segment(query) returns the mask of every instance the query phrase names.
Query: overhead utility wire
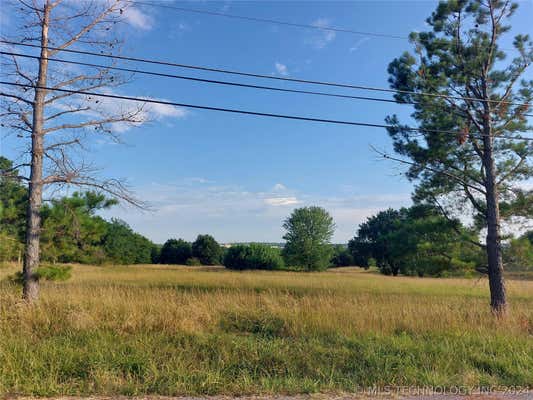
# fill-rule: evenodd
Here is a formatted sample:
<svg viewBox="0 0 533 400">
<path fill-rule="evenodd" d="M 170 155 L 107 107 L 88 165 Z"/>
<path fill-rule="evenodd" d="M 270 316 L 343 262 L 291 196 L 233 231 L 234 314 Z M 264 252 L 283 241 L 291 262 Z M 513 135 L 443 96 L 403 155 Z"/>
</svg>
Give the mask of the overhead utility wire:
<svg viewBox="0 0 533 400">
<path fill-rule="evenodd" d="M 198 82 L 257 89 L 267 90 L 292 93 L 316 95 L 349 99 L 370 101 L 394 103 L 395 104 L 407 104 L 414 105 L 419 103 L 412 101 L 399 101 L 392 99 L 379 98 L 364 96 L 357 96 L 323 92 L 292 89 L 281 88 L 268 86 L 256 85 L 225 81 L 215 80 L 179 75 L 162 73 L 150 71 L 111 66 L 99 64 L 52 58 L 46 57 L 48 61 L 78 65 L 135 73 L 156 76 L 180 79 Z M 0 51 L 1 54 L 36 59 L 40 59 L 40 56 L 36 56 L 24 54 Z M 522 114 L 525 116 L 533 117 L 533 114 Z"/>
<path fill-rule="evenodd" d="M 0 84 L 28 88 L 40 89 L 52 91 L 76 94 L 82 94 L 91 96 L 140 102 L 176 106 L 190 108 L 241 114 L 257 116 L 278 118 L 323 123 L 357 126 L 380 128 L 401 129 L 418 132 L 442 133 L 445 134 L 458 135 L 460 132 L 409 127 L 397 127 L 392 125 L 368 123 L 340 120 L 318 118 L 281 114 L 260 112 L 245 110 L 216 107 L 174 102 L 117 95 L 94 92 L 66 89 L 24 84 L 13 82 L 0 81 Z M 498 139 L 505 139 L 516 140 L 533 141 L 533 137 L 515 137 L 502 135 L 492 137 Z M 478 138 L 490 136 L 484 134 L 470 135 Z"/>
<path fill-rule="evenodd" d="M 271 19 L 247 16 L 231 14 L 221 12 L 201 10 L 156 3 L 132 0 L 125 0 L 125 2 L 133 4 L 172 9 L 184 12 L 210 15 L 251 21 L 256 22 L 262 22 L 295 27 L 337 32 L 377 37 L 381 37 L 399 39 L 408 39 L 407 36 L 396 35 L 362 31 L 358 31 L 345 28 L 329 27 L 310 24 L 296 23 Z"/>
<path fill-rule="evenodd" d="M 401 104 L 417 104 L 414 102 L 401 102 L 391 99 L 379 98 L 363 96 L 356 96 L 332 93 L 282 88 L 267 86 L 247 84 L 235 82 L 215 80 L 199 78 L 173 74 L 169 74 L 143 70 L 118 67 L 68 60 L 47 57 L 46 59 L 49 61 L 100 68 L 135 73 L 186 80 L 223 85 L 234 86 L 258 89 L 293 93 L 317 95 L 342 98 L 351 99 L 373 101 L 394 103 Z M 0 51 L 1 54 L 36 59 L 40 59 L 40 56 L 36 56 L 10 52 Z"/>
<path fill-rule="evenodd" d="M 345 28 L 329 26 L 322 26 L 318 24 L 306 24 L 256 17 L 231 14 L 222 12 L 194 9 L 151 2 L 131 0 L 124 0 L 125 2 L 133 4 L 164 8 L 184 12 L 201 14 L 224 17 L 228 18 L 245 20 L 253 22 L 260 22 L 301 28 L 312 29 L 323 31 L 329 31 L 341 33 L 355 34 L 361 36 L 370 36 L 380 38 L 391 38 L 396 39 L 409 40 L 410 36 L 381 33 L 375 32 L 361 31 Z M 509 49 L 501 49 L 504 50 L 511 50 Z"/>
<path fill-rule="evenodd" d="M 231 70 L 185 64 L 181 64 L 168 61 L 154 60 L 127 56 L 123 56 L 86 51 L 80 50 L 66 49 L 48 46 L 47 49 L 57 51 L 61 51 L 75 54 L 90 55 L 107 58 L 169 66 L 197 70 L 243 76 L 258 78 L 300 83 L 364 90 L 393 93 L 398 93 L 449 99 L 474 101 L 478 102 L 497 103 L 518 106 L 531 106 L 527 103 L 520 103 L 487 99 L 488 100 L 472 97 L 468 97 L 448 95 L 436 93 L 418 92 L 396 89 L 391 89 L 367 86 L 321 81 L 282 77 Z M 1 40 L 0 43 L 36 48 L 41 48 L 41 45 Z"/>
</svg>

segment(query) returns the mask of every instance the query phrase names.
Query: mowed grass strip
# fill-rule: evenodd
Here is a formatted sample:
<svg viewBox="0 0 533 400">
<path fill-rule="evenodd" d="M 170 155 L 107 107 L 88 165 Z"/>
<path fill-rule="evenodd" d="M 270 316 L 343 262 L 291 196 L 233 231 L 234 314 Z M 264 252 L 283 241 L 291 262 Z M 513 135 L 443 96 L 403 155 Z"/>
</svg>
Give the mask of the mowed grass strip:
<svg viewBox="0 0 533 400">
<path fill-rule="evenodd" d="M 73 280 L 62 283 L 42 283 L 42 301 L 33 308 L 20 303 L 20 290 L 4 281 L 0 285 L 0 394 L 45 395 L 143 395 L 293 393 L 355 391 L 358 386 L 389 385 L 450 386 L 508 385 L 533 386 L 533 281 L 508 281 L 511 311 L 507 321 L 497 321 L 489 314 L 487 280 L 395 278 L 349 268 L 320 273 L 260 272 L 233 272 L 218 268 L 173 267 L 167 266 L 96 267 L 75 265 L 73 271 Z M 0 280 L 14 272 L 15 266 L 0 267 Z"/>
</svg>

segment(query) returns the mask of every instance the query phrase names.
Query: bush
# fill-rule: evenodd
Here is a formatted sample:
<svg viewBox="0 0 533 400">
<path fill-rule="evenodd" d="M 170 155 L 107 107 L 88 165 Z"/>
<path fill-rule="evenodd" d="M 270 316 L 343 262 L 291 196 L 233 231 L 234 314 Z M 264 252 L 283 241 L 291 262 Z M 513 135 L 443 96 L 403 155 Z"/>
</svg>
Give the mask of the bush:
<svg viewBox="0 0 533 400">
<path fill-rule="evenodd" d="M 281 269 L 285 266 L 279 250 L 264 244 L 253 243 L 248 245 L 238 245 L 230 247 L 227 251 L 223 263 L 226 268 L 235 270 L 256 269 L 272 270 Z"/>
<path fill-rule="evenodd" d="M 199 235 L 195 241 L 192 245 L 192 256 L 198 258 L 203 265 L 216 265 L 220 264 L 223 254 L 223 250 L 213 237 L 209 235 Z"/>
<path fill-rule="evenodd" d="M 38 280 L 57 281 L 65 281 L 70 279 L 72 267 L 63 265 L 59 266 L 53 265 L 47 265 L 39 267 L 35 270 L 35 275 Z M 12 282 L 18 284 L 23 284 L 23 275 L 21 271 L 19 271 L 12 275 L 7 278 Z"/>
<path fill-rule="evenodd" d="M 191 257 L 192 251 L 191 244 L 181 239 L 178 240 L 174 239 L 168 239 L 162 247 L 159 257 L 160 264 L 185 264 L 187 260 Z"/>
<path fill-rule="evenodd" d="M 187 259 L 185 264 L 188 266 L 200 266 L 202 265 L 201 261 L 197 258 L 196 257 L 192 257 L 188 259 Z"/>
<path fill-rule="evenodd" d="M 336 267 L 340 267 L 351 266 L 355 264 L 354 259 L 349 249 L 341 245 L 334 246 L 334 254 L 331 261 L 332 266 Z"/>
</svg>

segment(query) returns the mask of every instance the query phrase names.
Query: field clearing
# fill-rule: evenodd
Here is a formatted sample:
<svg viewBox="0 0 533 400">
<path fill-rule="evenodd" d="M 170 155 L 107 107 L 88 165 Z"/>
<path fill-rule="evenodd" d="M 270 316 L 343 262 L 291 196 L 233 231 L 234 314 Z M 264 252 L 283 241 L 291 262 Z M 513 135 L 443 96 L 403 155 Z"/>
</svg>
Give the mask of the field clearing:
<svg viewBox="0 0 533 400">
<path fill-rule="evenodd" d="M 511 312 L 506 322 L 496 322 L 489 313 L 487 280 L 388 277 L 354 268 L 345 268 L 319 273 L 273 272 L 268 271 L 238 272 L 210 267 L 153 266 L 101 267 L 74 265 L 72 279 L 64 283 L 42 283 L 42 301 L 37 307 L 29 308 L 20 302 L 20 290 L 3 279 L 16 270 L 15 266 L 0 267 L 0 394 L 47 395 L 189 395 L 298 393 L 355 391 L 362 386 L 533 386 L 533 281 L 508 281 Z"/>
</svg>

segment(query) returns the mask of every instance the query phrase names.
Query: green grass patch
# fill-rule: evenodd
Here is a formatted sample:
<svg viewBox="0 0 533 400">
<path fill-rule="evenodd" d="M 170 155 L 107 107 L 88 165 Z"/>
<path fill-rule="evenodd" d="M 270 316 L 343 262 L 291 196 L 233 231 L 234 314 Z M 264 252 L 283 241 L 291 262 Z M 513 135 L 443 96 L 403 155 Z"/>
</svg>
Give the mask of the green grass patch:
<svg viewBox="0 0 533 400">
<path fill-rule="evenodd" d="M 228 395 L 332 392 L 353 391 L 362 386 L 533 386 L 533 282 L 517 281 L 509 283 L 510 315 L 506 321 L 495 320 L 490 313 L 486 283 L 463 279 L 392 278 L 350 269 L 322 273 L 258 272 L 240 272 L 190 267 L 105 267 L 73 266 L 71 280 L 61 283 L 42 281 L 41 302 L 31 307 L 20 302 L 20 288 L 0 279 L 0 394 L 38 396 L 81 395 Z M 4 277 L 15 272 L 15 266 L 0 270 Z"/>
</svg>

